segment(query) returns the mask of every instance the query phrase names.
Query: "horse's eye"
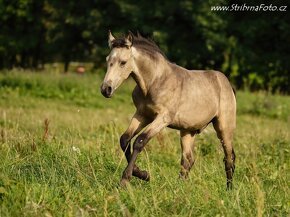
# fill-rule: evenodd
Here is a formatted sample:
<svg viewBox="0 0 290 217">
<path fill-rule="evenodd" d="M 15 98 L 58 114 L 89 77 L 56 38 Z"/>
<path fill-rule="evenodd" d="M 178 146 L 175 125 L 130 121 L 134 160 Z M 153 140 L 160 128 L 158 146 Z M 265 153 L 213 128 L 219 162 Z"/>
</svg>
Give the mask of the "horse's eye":
<svg viewBox="0 0 290 217">
<path fill-rule="evenodd" d="M 120 64 L 122 66 L 124 66 L 126 63 L 126 61 L 121 61 Z"/>
</svg>

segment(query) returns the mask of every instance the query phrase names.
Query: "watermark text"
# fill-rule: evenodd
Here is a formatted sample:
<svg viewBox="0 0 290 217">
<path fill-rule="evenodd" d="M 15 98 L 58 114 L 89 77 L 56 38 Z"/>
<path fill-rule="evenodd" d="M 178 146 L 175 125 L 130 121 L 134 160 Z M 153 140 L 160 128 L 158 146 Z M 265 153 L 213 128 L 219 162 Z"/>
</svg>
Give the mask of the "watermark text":
<svg viewBox="0 0 290 217">
<path fill-rule="evenodd" d="M 225 11 L 234 12 L 243 11 L 262 12 L 282 12 L 286 12 L 287 10 L 287 6 L 279 6 L 271 4 L 267 5 L 268 4 L 252 5 L 248 5 L 245 3 L 243 4 L 234 4 L 226 6 L 211 6 L 211 11 Z"/>
</svg>

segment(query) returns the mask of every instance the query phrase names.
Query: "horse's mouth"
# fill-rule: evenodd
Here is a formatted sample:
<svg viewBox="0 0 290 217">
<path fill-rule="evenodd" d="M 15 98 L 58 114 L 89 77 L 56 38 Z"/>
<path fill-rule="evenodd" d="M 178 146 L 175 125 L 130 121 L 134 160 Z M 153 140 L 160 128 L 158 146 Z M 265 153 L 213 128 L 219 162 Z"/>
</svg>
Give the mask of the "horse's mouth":
<svg viewBox="0 0 290 217">
<path fill-rule="evenodd" d="M 113 94 L 108 95 L 104 95 L 104 94 L 102 95 L 106 98 L 111 98 Z"/>
</svg>

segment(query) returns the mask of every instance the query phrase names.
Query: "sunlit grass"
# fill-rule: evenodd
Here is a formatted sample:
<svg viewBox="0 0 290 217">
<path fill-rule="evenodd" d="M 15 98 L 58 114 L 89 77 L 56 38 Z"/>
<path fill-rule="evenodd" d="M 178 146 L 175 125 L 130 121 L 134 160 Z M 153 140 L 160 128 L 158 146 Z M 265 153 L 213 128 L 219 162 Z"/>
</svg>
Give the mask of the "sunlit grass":
<svg viewBox="0 0 290 217">
<path fill-rule="evenodd" d="M 73 75 L 33 74 L 14 73 L 9 75 L 0 75 L 0 163 L 0 216 L 210 216 L 289 216 L 289 179 L 289 146 L 290 142 L 289 105 L 290 97 L 274 96 L 261 93 L 253 94 L 238 91 L 238 112 L 237 127 L 234 143 L 237 156 L 237 168 L 234 177 L 234 190 L 227 192 L 225 186 L 225 177 L 223 161 L 223 152 L 211 126 L 197 137 L 196 162 L 187 181 L 178 180 L 180 158 L 180 145 L 177 131 L 166 129 L 149 143 L 145 151 L 140 154 L 138 161 L 139 166 L 149 171 L 152 178 L 149 183 L 133 178 L 130 186 L 126 189 L 120 188 L 118 184 L 126 162 L 118 143 L 120 136 L 126 128 L 134 111 L 130 96 L 134 83 L 130 81 L 123 85 L 109 101 L 99 94 L 100 77 L 96 75 L 77 76 Z"/>
</svg>

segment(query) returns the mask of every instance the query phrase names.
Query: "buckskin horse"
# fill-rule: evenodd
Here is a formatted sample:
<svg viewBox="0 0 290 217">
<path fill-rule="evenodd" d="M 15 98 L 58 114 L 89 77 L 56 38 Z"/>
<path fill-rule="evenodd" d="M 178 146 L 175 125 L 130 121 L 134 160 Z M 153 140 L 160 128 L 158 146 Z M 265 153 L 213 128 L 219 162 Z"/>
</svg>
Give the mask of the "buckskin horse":
<svg viewBox="0 0 290 217">
<path fill-rule="evenodd" d="M 188 70 L 169 61 L 157 45 L 151 40 L 144 38 L 139 34 L 135 35 L 131 32 L 125 37 L 115 38 L 109 30 L 108 42 L 110 49 L 110 54 L 106 57 L 107 65 L 107 71 L 101 87 L 101 92 L 105 97 L 110 98 L 118 87 L 131 75 L 137 84 L 132 94 L 132 97 L 136 110 L 127 129 L 120 138 L 120 145 L 125 154 L 128 164 L 122 175 L 121 185 L 126 185 L 133 175 L 143 180 L 149 181 L 150 177 L 148 172 L 140 170 L 136 163 L 137 156 L 143 149 L 150 139 L 166 127 L 176 129 L 180 131 L 182 153 L 180 177 L 187 178 L 190 170 L 194 163 L 194 157 L 193 152 L 195 135 L 201 132 L 210 123 L 212 123 L 223 148 L 224 152 L 224 157 L 225 169 L 227 180 L 227 189 L 232 188 L 232 180 L 235 167 L 235 155 L 232 142 L 234 130 L 236 126 L 236 101 L 235 94 L 228 80 L 224 74 L 218 71 L 198 70 Z M 134 142 L 132 153 L 131 150 L 131 139 L 138 134 Z"/>
</svg>

